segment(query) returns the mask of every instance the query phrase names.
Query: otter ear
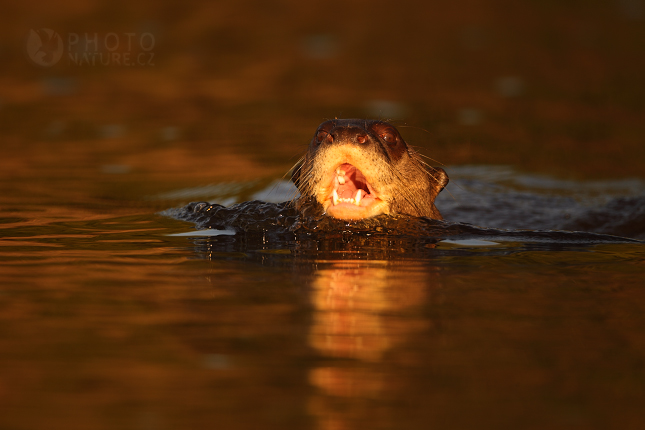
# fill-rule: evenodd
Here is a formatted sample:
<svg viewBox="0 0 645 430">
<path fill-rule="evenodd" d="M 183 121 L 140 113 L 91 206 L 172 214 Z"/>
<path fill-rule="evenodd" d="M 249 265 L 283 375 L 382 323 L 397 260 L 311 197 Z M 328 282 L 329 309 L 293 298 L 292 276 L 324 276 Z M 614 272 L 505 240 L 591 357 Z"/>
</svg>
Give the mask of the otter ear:
<svg viewBox="0 0 645 430">
<path fill-rule="evenodd" d="M 300 189 L 300 185 L 301 169 L 303 164 L 303 160 L 301 160 L 293 166 L 290 171 L 291 181 L 295 184 L 298 189 Z"/>
<path fill-rule="evenodd" d="M 444 169 L 438 167 L 434 167 L 430 169 L 429 174 L 431 181 L 435 183 L 436 192 L 435 196 L 439 194 L 445 187 L 448 184 L 449 180 L 448 176 Z"/>
</svg>

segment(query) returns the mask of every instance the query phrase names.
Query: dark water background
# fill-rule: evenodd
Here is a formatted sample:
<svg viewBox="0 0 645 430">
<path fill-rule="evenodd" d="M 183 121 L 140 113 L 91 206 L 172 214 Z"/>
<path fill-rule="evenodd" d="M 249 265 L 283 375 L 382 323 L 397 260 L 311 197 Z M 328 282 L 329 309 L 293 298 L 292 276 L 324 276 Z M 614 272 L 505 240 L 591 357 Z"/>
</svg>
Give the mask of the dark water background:
<svg viewBox="0 0 645 430">
<path fill-rule="evenodd" d="M 645 424 L 641 405 L 645 404 L 645 247 L 637 241 L 563 235 L 540 240 L 532 233 L 437 240 L 433 237 L 346 231 L 310 237 L 288 238 L 196 231 L 193 225 L 159 213 L 200 199 L 227 205 L 254 199 L 279 201 L 292 195 L 281 178 L 304 150 L 316 126 L 327 117 L 391 118 L 408 142 L 446 168 L 452 182 L 436 203 L 448 221 L 498 229 L 575 230 L 645 240 L 645 4 L 642 0 L 544 1 L 466 0 L 454 2 L 118 2 L 2 2 L 0 20 L 0 429 L 473 429 L 641 429 Z M 32 30 L 51 28 L 61 36 L 62 58 L 50 67 L 34 64 L 27 45 Z M 72 54 L 103 59 L 104 63 L 74 63 Z M 154 46 L 135 43 L 142 34 L 152 34 Z M 125 66 L 125 54 L 151 61 Z"/>
</svg>

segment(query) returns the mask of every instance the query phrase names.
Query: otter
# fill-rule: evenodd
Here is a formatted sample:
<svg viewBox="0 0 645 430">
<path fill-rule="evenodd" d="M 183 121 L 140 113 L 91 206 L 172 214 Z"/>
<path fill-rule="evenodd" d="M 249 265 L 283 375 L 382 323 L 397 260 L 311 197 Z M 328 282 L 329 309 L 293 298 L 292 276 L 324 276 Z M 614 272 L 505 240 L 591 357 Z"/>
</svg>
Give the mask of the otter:
<svg viewBox="0 0 645 430">
<path fill-rule="evenodd" d="M 321 205 L 324 213 L 335 218 L 346 220 L 355 220 L 369 218 L 382 214 L 396 215 L 401 214 L 441 220 L 442 216 L 433 201 L 449 182 L 446 172 L 441 168 L 427 166 L 418 153 L 408 146 L 394 126 L 385 121 L 357 119 L 335 119 L 323 122 L 317 129 L 305 154 L 292 170 L 291 178 L 301 194 L 296 201 L 296 208 L 300 210 L 308 205 Z"/>
</svg>

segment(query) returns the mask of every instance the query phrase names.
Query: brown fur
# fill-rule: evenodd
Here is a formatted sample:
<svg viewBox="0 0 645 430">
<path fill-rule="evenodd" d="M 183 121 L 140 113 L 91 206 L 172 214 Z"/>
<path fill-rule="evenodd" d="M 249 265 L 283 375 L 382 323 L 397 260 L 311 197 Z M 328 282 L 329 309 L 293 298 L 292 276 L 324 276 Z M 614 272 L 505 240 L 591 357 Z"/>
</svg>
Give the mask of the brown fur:
<svg viewBox="0 0 645 430">
<path fill-rule="evenodd" d="M 436 197 L 449 181 L 444 169 L 426 166 L 419 154 L 407 145 L 395 127 L 384 121 L 353 119 L 336 119 L 322 123 L 318 128 L 303 159 L 293 170 L 292 179 L 302 194 L 297 203 L 298 208 L 314 200 L 327 209 L 335 171 L 337 167 L 344 163 L 351 164 L 360 170 L 371 185 L 378 192 L 379 204 L 370 217 L 381 213 L 392 214 L 403 214 L 443 219 L 434 202 Z"/>
</svg>

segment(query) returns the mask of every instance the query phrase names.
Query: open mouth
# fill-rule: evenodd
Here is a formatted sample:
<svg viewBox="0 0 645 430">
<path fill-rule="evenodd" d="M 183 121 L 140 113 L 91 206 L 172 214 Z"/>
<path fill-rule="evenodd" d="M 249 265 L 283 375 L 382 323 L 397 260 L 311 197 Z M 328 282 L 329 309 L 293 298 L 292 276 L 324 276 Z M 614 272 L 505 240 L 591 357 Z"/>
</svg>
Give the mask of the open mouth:
<svg viewBox="0 0 645 430">
<path fill-rule="evenodd" d="M 348 163 L 344 163 L 337 167 L 334 173 L 334 177 L 332 186 L 333 190 L 327 199 L 324 205 L 328 214 L 337 218 L 344 219 L 359 219 L 366 218 L 383 213 L 384 202 L 378 198 L 377 192 L 371 186 L 361 171 L 354 166 Z"/>
</svg>

